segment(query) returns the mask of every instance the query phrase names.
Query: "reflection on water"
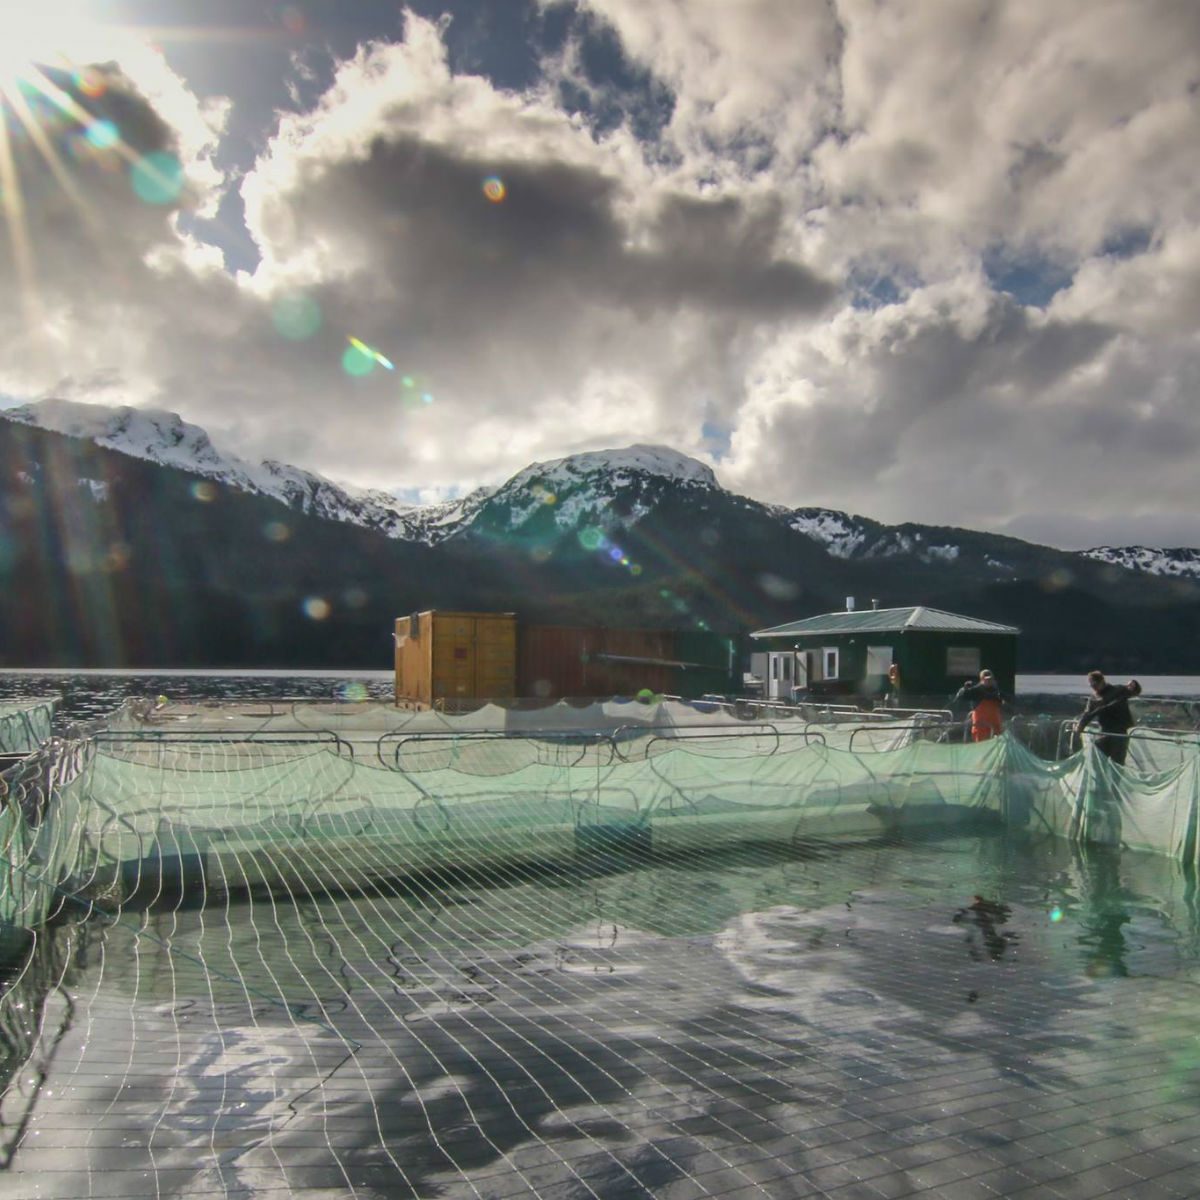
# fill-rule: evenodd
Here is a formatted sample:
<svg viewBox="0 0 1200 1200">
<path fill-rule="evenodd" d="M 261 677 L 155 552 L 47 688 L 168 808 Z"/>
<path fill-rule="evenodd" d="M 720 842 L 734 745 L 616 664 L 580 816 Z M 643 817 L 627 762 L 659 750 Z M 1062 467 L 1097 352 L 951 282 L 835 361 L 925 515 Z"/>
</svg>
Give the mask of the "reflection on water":
<svg viewBox="0 0 1200 1200">
<path fill-rule="evenodd" d="M 30 932 L 7 931 L 0 949 L 0 1154 L 0 1169 L 8 1168 L 23 1137 L 40 1094 L 53 1067 L 54 1053 L 73 1019 L 75 1009 L 70 987 L 87 967 L 88 927 L 76 923 Z"/>
<path fill-rule="evenodd" d="M 958 911 L 953 918 L 954 923 L 968 925 L 967 941 L 970 957 L 977 962 L 982 958 L 980 942 L 993 961 L 998 961 L 1019 935 L 1011 931 L 1001 931 L 998 927 L 1006 923 L 1011 913 L 1008 905 L 987 900 L 976 894 L 971 905 Z"/>
<path fill-rule="evenodd" d="M 1 1000 L 5 1137 L 19 1145 L 7 1178 L 15 1194 L 33 1194 L 39 1170 L 52 1169 L 53 1194 L 86 1194 L 102 1176 L 105 1194 L 175 1194 L 315 1188 L 333 1195 L 699 1195 L 744 1187 L 782 1196 L 898 1172 L 910 1190 L 977 1175 L 998 1195 L 1030 1186 L 1022 1139 L 1067 1128 L 1055 1160 L 1069 1175 L 1096 1127 L 1107 1132 L 1110 1159 L 1138 1153 L 1147 1112 L 1157 1123 L 1196 1120 L 1199 1064 L 1192 1007 L 1200 926 L 1193 883 L 1172 861 L 1006 835 L 849 846 L 800 857 L 758 849 L 655 863 L 597 878 L 514 872 L 501 886 L 410 884 L 339 899 L 268 896 L 181 913 L 127 914 L 110 927 L 63 926 L 41 939 Z"/>
<path fill-rule="evenodd" d="M 177 703 L 224 699 L 260 700 L 286 698 L 361 700 L 374 697 L 391 701 L 394 684 L 391 672 L 319 672 L 312 674 L 267 671 L 248 676 L 234 673 L 176 672 L 165 674 L 113 673 L 21 673 L 0 671 L 0 698 L 62 696 L 56 720 L 60 728 L 68 722 L 93 720 L 113 712 L 126 698 L 164 695 Z"/>
</svg>

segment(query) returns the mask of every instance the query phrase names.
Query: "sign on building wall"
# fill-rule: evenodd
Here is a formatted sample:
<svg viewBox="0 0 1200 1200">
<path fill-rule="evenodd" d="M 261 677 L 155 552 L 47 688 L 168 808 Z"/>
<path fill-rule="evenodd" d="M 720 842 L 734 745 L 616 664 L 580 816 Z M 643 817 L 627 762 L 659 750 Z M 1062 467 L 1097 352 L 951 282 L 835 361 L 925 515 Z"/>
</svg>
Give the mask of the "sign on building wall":
<svg viewBox="0 0 1200 1200">
<path fill-rule="evenodd" d="M 946 652 L 947 658 L 946 675 L 951 676 L 970 676 L 977 675 L 981 669 L 981 655 L 979 647 L 948 647 Z"/>
</svg>

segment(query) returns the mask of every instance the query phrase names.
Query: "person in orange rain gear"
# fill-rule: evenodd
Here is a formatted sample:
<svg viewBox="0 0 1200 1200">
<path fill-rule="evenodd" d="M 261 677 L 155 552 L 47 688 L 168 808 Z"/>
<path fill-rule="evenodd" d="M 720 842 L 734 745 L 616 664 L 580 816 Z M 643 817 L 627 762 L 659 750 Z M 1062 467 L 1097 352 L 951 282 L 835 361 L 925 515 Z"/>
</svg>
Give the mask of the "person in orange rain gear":
<svg viewBox="0 0 1200 1200">
<path fill-rule="evenodd" d="M 968 680 L 954 697 L 954 701 L 966 700 L 972 703 L 971 720 L 971 734 L 973 742 L 982 742 L 1000 734 L 1003 729 L 1003 717 L 1001 707 L 1003 699 L 992 672 L 986 669 L 981 671 L 978 683 Z"/>
<path fill-rule="evenodd" d="M 887 672 L 887 692 L 885 699 L 885 706 L 895 707 L 899 706 L 899 696 L 901 679 L 899 665 L 895 662 L 891 662 Z"/>
</svg>

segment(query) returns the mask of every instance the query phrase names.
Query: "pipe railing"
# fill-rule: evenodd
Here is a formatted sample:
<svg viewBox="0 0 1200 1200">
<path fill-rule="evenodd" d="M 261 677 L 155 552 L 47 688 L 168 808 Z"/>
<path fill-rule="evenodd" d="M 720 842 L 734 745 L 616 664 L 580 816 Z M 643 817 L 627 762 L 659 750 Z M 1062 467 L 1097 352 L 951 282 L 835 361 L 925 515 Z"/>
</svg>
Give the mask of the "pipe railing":
<svg viewBox="0 0 1200 1200">
<path fill-rule="evenodd" d="M 279 745 L 294 746 L 331 746 L 337 755 L 355 761 L 356 757 L 353 744 L 332 730 L 239 730 L 222 728 L 218 729 L 171 730 L 165 729 L 118 731 L 105 730 L 91 735 L 90 740 L 98 747 L 121 744 L 182 746 L 197 745 L 219 745 L 225 742 L 263 746 Z"/>
<path fill-rule="evenodd" d="M 1134 725 L 1126 733 L 1110 732 L 1095 727 L 1090 723 L 1080 731 L 1080 735 L 1089 735 L 1095 738 L 1107 738 L 1143 742 L 1156 742 L 1178 746 L 1195 744 L 1200 747 L 1200 730 L 1167 728 L 1151 725 Z M 1073 745 L 1075 740 L 1074 732 L 1079 718 L 1070 718 L 1060 722 L 1056 747 L 1056 762 L 1074 753 Z"/>
<path fill-rule="evenodd" d="M 945 722 L 927 722 L 887 726 L 886 730 L 879 726 L 864 725 L 857 727 L 850 731 L 850 737 L 848 747 L 849 752 L 854 753 L 854 743 L 856 736 L 866 733 L 877 734 L 881 732 L 896 733 L 907 732 L 914 733 L 937 729 L 947 732 L 955 725 Z M 899 747 L 890 746 L 883 750 L 872 750 L 868 753 L 884 753 Z M 917 740 L 910 737 L 910 741 Z"/>
<path fill-rule="evenodd" d="M 557 765 L 574 766 L 582 762 L 590 747 L 603 743 L 610 746 L 610 760 L 617 755 L 609 732 L 605 731 L 534 730 L 525 731 L 483 730 L 451 732 L 435 731 L 411 733 L 402 729 L 383 733 L 376 743 L 376 757 L 385 768 L 404 771 L 399 765 L 401 749 L 408 744 L 451 743 L 451 748 L 461 745 L 477 745 L 492 742 L 526 741 L 579 747 L 579 756 L 572 762 Z M 396 739 L 395 749 L 391 752 L 391 764 L 384 756 L 385 741 Z"/>
</svg>

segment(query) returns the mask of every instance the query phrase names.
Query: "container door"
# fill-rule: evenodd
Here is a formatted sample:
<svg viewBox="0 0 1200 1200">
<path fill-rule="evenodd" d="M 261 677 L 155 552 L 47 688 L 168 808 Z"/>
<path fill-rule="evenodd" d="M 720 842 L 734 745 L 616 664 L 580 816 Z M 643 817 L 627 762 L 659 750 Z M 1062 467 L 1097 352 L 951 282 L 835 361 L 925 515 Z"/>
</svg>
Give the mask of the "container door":
<svg viewBox="0 0 1200 1200">
<path fill-rule="evenodd" d="M 476 668 L 474 697 L 490 699 L 511 698 L 515 693 L 516 653 L 516 627 L 514 618 L 503 616 L 481 616 L 475 620 L 475 664 Z"/>
<path fill-rule="evenodd" d="M 432 699 L 470 699 L 475 697 L 476 658 L 475 651 L 475 618 L 468 616 L 446 615 L 436 614 L 434 619 L 433 676 Z"/>
</svg>

